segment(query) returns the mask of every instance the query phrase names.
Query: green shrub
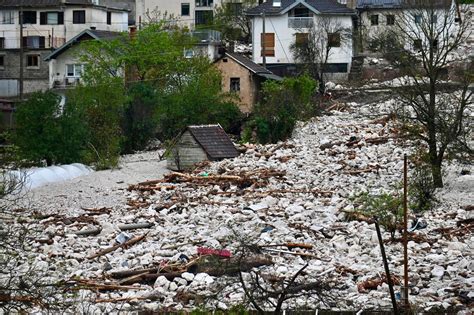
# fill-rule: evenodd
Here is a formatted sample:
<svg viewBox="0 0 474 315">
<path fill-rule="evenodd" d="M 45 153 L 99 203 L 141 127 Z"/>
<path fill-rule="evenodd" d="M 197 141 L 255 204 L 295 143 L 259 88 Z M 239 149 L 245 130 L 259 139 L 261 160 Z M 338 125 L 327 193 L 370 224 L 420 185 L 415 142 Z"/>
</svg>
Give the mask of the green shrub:
<svg viewBox="0 0 474 315">
<path fill-rule="evenodd" d="M 434 184 L 431 172 L 430 166 L 424 162 L 419 164 L 415 165 L 414 171 L 411 178 L 409 180 L 409 190 L 408 190 L 410 201 L 410 208 L 413 212 L 418 214 L 432 209 L 436 202 L 435 196 L 435 192 L 436 188 Z"/>
<path fill-rule="evenodd" d="M 60 105 L 60 97 L 50 91 L 46 92 L 38 92 L 34 93 L 25 101 L 19 104 L 16 116 L 16 130 L 12 140 L 18 148 L 19 157 L 33 162 L 39 164 L 45 161 L 47 165 L 59 163 L 70 163 L 80 161 L 82 157 L 85 135 L 85 127 L 81 116 L 79 112 L 66 106 L 63 110 Z"/>
<path fill-rule="evenodd" d="M 396 193 L 394 194 L 384 193 L 377 195 L 370 195 L 368 192 L 364 192 L 355 197 L 355 205 L 357 206 L 356 211 L 369 218 L 376 217 L 381 225 L 390 233 L 392 241 L 394 239 L 396 231 L 403 221 L 403 201 L 402 196 Z"/>
<path fill-rule="evenodd" d="M 270 81 L 266 81 L 263 85 L 262 90 L 263 98 L 261 102 L 256 105 L 254 113 L 254 122 L 257 134 L 257 138 L 260 143 L 274 143 L 278 141 L 287 139 L 292 133 L 297 120 L 307 119 L 314 114 L 314 107 L 312 101 L 312 97 L 316 90 L 317 82 L 306 75 L 295 78 L 285 78 L 282 82 Z"/>
</svg>

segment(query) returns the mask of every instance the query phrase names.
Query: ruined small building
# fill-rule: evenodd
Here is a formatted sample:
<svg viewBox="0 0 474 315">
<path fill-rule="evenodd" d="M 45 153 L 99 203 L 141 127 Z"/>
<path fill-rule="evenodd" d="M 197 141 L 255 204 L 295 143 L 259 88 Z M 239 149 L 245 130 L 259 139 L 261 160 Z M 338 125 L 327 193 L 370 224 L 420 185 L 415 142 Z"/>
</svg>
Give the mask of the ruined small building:
<svg viewBox="0 0 474 315">
<path fill-rule="evenodd" d="M 229 158 L 237 157 L 239 153 L 228 136 L 220 125 L 198 125 L 188 126 L 177 138 L 174 145 L 167 151 L 167 168 L 174 170 L 187 170 L 191 169 L 198 163 L 209 160 L 214 161 Z"/>
<path fill-rule="evenodd" d="M 260 99 L 260 91 L 263 82 L 270 79 L 279 81 L 283 79 L 262 66 L 254 62 L 250 59 L 240 54 L 226 52 L 224 56 L 219 59 L 215 62 L 216 67 L 222 72 L 222 88 L 223 92 L 228 92 L 235 93 L 239 98 L 238 107 L 244 113 L 248 113 L 252 112 L 255 105 Z"/>
</svg>

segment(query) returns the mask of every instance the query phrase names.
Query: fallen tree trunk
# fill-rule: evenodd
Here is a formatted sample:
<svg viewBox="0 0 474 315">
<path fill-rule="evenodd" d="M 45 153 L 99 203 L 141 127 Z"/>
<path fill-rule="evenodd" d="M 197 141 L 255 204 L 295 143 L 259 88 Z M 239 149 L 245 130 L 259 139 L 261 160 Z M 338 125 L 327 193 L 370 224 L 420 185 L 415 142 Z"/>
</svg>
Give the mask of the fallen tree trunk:
<svg viewBox="0 0 474 315">
<path fill-rule="evenodd" d="M 108 248 L 102 250 L 86 258 L 90 259 L 93 259 L 104 255 L 123 247 L 125 248 L 133 245 L 141 241 L 145 238 L 148 233 L 145 234 L 140 236 L 137 236 L 121 244 L 118 244 Z"/>
</svg>

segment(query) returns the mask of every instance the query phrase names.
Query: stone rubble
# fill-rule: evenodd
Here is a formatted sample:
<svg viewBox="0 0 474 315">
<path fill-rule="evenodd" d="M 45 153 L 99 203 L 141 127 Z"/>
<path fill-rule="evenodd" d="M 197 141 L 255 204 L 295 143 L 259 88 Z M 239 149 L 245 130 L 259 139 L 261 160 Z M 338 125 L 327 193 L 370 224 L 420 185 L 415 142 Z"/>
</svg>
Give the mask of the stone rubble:
<svg viewBox="0 0 474 315">
<path fill-rule="evenodd" d="M 173 184 L 172 190 L 164 187 L 153 193 L 120 190 L 128 199 L 127 204 L 115 204 L 111 212 L 93 216 L 98 223 L 48 224 L 48 218 L 31 223 L 47 237 L 52 237 L 52 244 L 33 243 L 37 268 L 48 272 L 53 279 L 62 280 L 77 277 L 105 282 L 104 274 L 138 268 L 148 268 L 165 263 L 177 263 L 183 254 L 190 258 L 196 255 L 198 247 L 191 242 L 203 241 L 202 246 L 236 252 L 241 241 L 247 240 L 258 245 L 289 243 L 306 243 L 314 246 L 309 257 L 272 252 L 273 266 L 260 267 L 261 271 L 273 276 L 290 278 L 308 262 L 309 266 L 299 280 L 303 282 L 322 281 L 329 284 L 335 303 L 326 306 L 314 296 L 300 297 L 284 306 L 295 308 L 329 308 L 338 310 L 383 309 L 391 306 L 387 284 L 366 292 L 358 292 L 358 283 L 385 275 L 374 227 L 365 222 L 346 221 L 345 212 L 354 209 L 350 196 L 363 191 L 392 191 L 402 178 L 403 154 L 412 152 L 413 147 L 396 138 L 396 127 L 391 123 L 375 123 L 364 115 L 374 115 L 374 108 L 351 103 L 349 111 L 332 113 L 298 125 L 292 138 L 286 142 L 273 145 L 247 145 L 245 153 L 234 159 L 212 163 L 203 170 L 210 175 L 249 172 L 265 169 L 278 170 L 286 173 L 282 178 L 272 177 L 261 187 L 254 187 L 250 193 L 238 193 L 242 190 L 235 185 L 192 186 L 184 184 Z M 428 228 L 414 231 L 426 242 L 409 241 L 409 260 L 411 303 L 419 309 L 460 311 L 468 310 L 466 299 L 472 300 L 474 293 L 474 236 L 472 232 L 457 236 L 436 232 L 440 228 L 456 228 L 456 222 L 474 217 L 473 211 L 462 208 L 474 205 L 474 175 L 458 175 L 467 166 L 473 174 L 472 166 L 452 164 L 448 168 L 447 186 L 437 192 L 439 203 L 433 211 L 422 214 Z M 151 285 L 135 284 L 137 290 L 100 292 L 81 291 L 85 296 L 106 299 L 131 298 L 125 303 L 92 303 L 89 311 L 106 312 L 144 310 L 188 310 L 202 306 L 224 310 L 244 302 L 244 294 L 237 277 L 215 277 L 208 274 L 184 272 L 172 281 L 161 275 Z M 145 240 L 128 248 L 121 248 L 90 261 L 86 257 L 115 244 L 119 224 L 153 222 L 153 227 L 129 232 L 135 236 L 148 233 Z M 43 214 L 59 214 L 69 217 L 83 215 L 87 212 L 76 205 L 64 208 L 56 199 L 36 203 L 35 208 Z M 386 243 L 386 249 L 391 272 L 402 280 L 403 274 L 403 251 L 401 243 Z M 93 236 L 76 236 L 75 231 L 102 226 L 100 234 Z M 386 137 L 386 143 L 370 144 L 366 139 Z M 380 112 L 393 105 L 393 101 L 379 105 Z M 359 140 L 355 146 L 346 146 L 353 139 Z M 322 149 L 320 145 L 335 144 L 331 147 Z M 315 189 L 324 193 L 307 193 Z M 383 233 L 384 240 L 389 238 L 389 233 Z M 177 244 L 185 244 L 174 248 L 166 248 Z M 398 284 L 394 290 L 401 292 Z M 100 199 L 93 202 L 100 206 Z"/>
</svg>

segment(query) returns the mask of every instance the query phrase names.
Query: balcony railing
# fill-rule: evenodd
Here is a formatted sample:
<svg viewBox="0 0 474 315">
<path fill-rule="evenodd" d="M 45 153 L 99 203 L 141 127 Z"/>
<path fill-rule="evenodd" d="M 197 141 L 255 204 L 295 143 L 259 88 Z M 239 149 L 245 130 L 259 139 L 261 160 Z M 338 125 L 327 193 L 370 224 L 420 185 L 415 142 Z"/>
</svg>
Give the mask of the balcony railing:
<svg viewBox="0 0 474 315">
<path fill-rule="evenodd" d="M 220 42 L 221 40 L 221 32 L 213 30 L 196 30 L 198 31 L 193 31 L 191 34 L 193 38 L 195 38 L 198 42 L 203 43 Z"/>
<path fill-rule="evenodd" d="M 291 28 L 299 29 L 302 28 L 310 28 L 312 27 L 314 22 L 313 17 L 288 17 L 288 27 Z"/>
</svg>

